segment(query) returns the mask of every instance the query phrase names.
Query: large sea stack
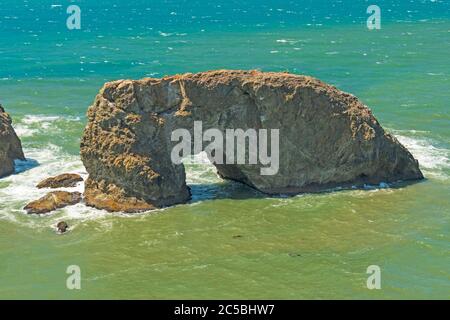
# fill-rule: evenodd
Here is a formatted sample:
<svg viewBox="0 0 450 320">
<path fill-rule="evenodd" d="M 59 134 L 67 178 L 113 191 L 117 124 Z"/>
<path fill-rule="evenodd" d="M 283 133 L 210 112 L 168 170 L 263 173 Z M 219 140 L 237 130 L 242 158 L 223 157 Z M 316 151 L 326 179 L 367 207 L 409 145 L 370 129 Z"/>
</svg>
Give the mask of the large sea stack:
<svg viewBox="0 0 450 320">
<path fill-rule="evenodd" d="M 216 165 L 218 172 L 222 177 L 242 182 L 268 194 L 292 194 L 318 191 L 334 187 L 395 182 L 401 180 L 414 180 L 423 178 L 417 162 L 406 148 L 382 128 L 369 109 L 354 96 L 343 92 L 312 77 L 284 73 L 221 70 L 201 73 L 171 76 L 160 79 L 122 80 L 106 83 L 88 111 L 88 121 L 81 143 L 81 158 L 89 174 L 85 187 L 85 200 L 88 205 L 111 211 L 139 211 L 186 202 L 190 199 L 190 193 L 185 181 L 185 170 L 183 164 L 174 164 L 171 160 L 171 150 L 178 142 L 171 142 L 171 133 L 178 128 L 186 128 L 193 134 L 194 121 L 202 121 L 203 130 L 216 128 L 224 132 L 228 129 L 279 129 L 279 171 L 273 175 L 261 175 L 261 164 L 232 164 Z"/>
<path fill-rule="evenodd" d="M 25 159 L 21 144 L 21 143 L 12 126 L 12 121 L 9 115 L 5 112 L 4 108 L 0 104 L 0 177 L 2 177 L 14 173 L 15 168 L 14 165 L 14 160 L 18 159 L 23 160 Z"/>
</svg>

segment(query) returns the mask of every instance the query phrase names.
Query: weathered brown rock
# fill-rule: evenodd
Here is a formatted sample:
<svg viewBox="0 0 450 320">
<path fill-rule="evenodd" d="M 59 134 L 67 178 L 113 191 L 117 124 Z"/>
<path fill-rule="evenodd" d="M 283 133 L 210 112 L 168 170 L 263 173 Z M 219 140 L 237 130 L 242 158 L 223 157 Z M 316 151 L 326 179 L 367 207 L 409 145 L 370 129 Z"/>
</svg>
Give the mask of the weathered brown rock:
<svg viewBox="0 0 450 320">
<path fill-rule="evenodd" d="M 37 200 L 31 202 L 24 207 L 24 210 L 29 214 L 41 214 L 50 212 L 54 210 L 79 203 L 81 201 L 82 197 L 81 193 L 77 192 L 53 191 Z"/>
<path fill-rule="evenodd" d="M 78 184 L 76 183 L 83 181 L 83 179 L 80 175 L 76 174 L 73 174 L 65 173 L 57 176 L 51 177 L 48 178 L 40 182 L 37 186 L 37 188 L 55 188 L 74 187 Z"/>
<path fill-rule="evenodd" d="M 170 157 L 172 147 L 179 142 L 171 142 L 171 132 L 177 128 L 186 128 L 193 134 L 193 122 L 199 120 L 203 121 L 203 130 L 216 127 L 223 132 L 227 129 L 280 129 L 279 172 L 274 175 L 260 175 L 261 165 L 237 164 L 215 165 L 222 177 L 243 182 L 265 193 L 273 194 L 317 191 L 333 187 L 419 179 L 423 178 L 416 161 L 406 148 L 391 135 L 385 132 L 367 107 L 352 95 L 341 91 L 314 78 L 284 73 L 266 73 L 255 71 L 236 71 L 222 70 L 193 74 L 178 75 L 161 79 L 123 80 L 106 83 L 88 111 L 88 122 L 81 142 L 81 158 L 89 174 L 85 190 L 86 204 L 111 211 L 138 211 L 185 202 L 191 197 L 185 181 L 185 172 L 183 164 L 173 164 Z"/>
<path fill-rule="evenodd" d="M 156 208 L 155 206 L 135 197 L 125 195 L 121 189 L 111 184 L 107 185 L 102 181 L 98 183 L 88 179 L 85 184 L 85 189 L 84 196 L 86 205 L 95 207 L 99 209 L 103 209 L 116 212 L 119 211 L 129 213 L 151 210 Z"/>
<path fill-rule="evenodd" d="M 59 222 L 58 222 L 57 226 L 56 226 L 59 233 L 65 233 L 69 227 L 67 223 L 65 221 L 61 221 Z"/>
<path fill-rule="evenodd" d="M 12 126 L 12 121 L 9 115 L 5 112 L 4 108 L 0 104 L 0 177 L 8 175 L 14 172 L 14 159 L 26 160 L 22 149 L 21 143 L 14 130 Z"/>
</svg>

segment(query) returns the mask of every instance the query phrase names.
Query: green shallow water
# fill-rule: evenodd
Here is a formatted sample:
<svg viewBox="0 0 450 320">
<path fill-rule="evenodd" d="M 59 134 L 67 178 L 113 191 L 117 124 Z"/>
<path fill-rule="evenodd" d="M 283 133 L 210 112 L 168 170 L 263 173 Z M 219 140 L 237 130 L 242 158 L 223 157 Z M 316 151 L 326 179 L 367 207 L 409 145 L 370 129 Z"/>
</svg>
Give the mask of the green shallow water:
<svg viewBox="0 0 450 320">
<path fill-rule="evenodd" d="M 7 0 L 7 5 L 0 10 L 0 99 L 14 120 L 15 129 L 21 138 L 28 161 L 18 163 L 17 174 L 0 179 L 0 298 L 90 298 L 287 298 L 364 298 L 450 298 L 450 150 L 449 75 L 450 23 L 447 4 L 439 1 L 433 5 L 422 2 L 413 8 L 382 1 L 380 7 L 392 9 L 379 31 L 369 32 L 364 25 L 366 17 L 364 5 L 352 6 L 350 1 L 337 9 L 306 1 L 304 11 L 297 2 L 262 2 L 224 3 L 220 6 L 167 3 L 150 7 L 148 19 L 138 13 L 150 6 L 141 1 L 133 7 L 116 2 L 80 3 L 86 14 L 82 31 L 73 33 L 64 29 L 64 15 L 52 16 L 48 0 L 22 6 Z M 78 156 L 80 136 L 86 122 L 85 111 L 104 81 L 200 71 L 219 68 L 263 69 L 313 75 L 357 96 L 370 107 L 383 126 L 397 136 L 419 161 L 427 180 L 404 186 L 369 186 L 363 190 L 348 190 L 302 195 L 290 198 L 268 198 L 242 185 L 220 180 L 208 161 L 186 165 L 188 182 L 194 192 L 191 203 L 139 215 L 112 214 L 78 205 L 59 210 L 47 216 L 27 216 L 21 209 L 27 202 L 46 193 L 33 186 L 47 176 L 65 172 L 86 174 Z M 82 290 L 68 290 L 66 268 L 70 265 L 81 266 Z M 382 290 L 368 290 L 366 269 L 370 265 L 381 266 Z M 56 235 L 54 228 L 59 220 L 66 220 L 72 228 L 66 235 Z M 30 11 L 49 23 L 33 24 Z M 124 19 L 118 19 L 113 13 L 121 10 Z"/>
<path fill-rule="evenodd" d="M 449 198 L 436 202 L 435 197 L 423 193 L 439 193 L 443 185 L 426 182 L 404 189 L 394 190 L 344 191 L 331 194 L 309 195 L 286 199 L 222 199 L 175 207 L 155 214 L 130 217 L 105 217 L 80 223 L 69 235 L 57 236 L 49 229 L 37 230 L 18 229 L 13 223 L 2 224 L 1 235 L 15 241 L 1 248 L 3 265 L 10 267 L 2 268 L 2 296 L 37 298 L 234 298 L 403 298 L 448 297 L 448 216 L 443 218 L 443 210 L 449 206 Z M 65 289 L 65 268 L 73 263 L 81 266 L 83 278 L 82 290 L 74 292 Z M 382 291 L 369 291 L 365 286 L 367 265 L 376 264 L 382 268 Z M 39 218 L 39 224 L 49 223 L 52 218 Z"/>
</svg>

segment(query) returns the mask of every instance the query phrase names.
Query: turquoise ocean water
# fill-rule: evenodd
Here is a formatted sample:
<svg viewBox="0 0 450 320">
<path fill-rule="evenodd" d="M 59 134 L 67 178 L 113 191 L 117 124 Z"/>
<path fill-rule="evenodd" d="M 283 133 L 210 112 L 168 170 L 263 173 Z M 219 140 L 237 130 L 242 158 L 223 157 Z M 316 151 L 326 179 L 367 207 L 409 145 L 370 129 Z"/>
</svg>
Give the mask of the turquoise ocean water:
<svg viewBox="0 0 450 320">
<path fill-rule="evenodd" d="M 28 160 L 17 164 L 17 174 L 0 179 L 0 298 L 345 298 L 450 298 L 450 63 L 450 3 L 446 1 L 241 1 L 70 1 L 81 8 L 81 30 L 67 30 L 66 23 L 68 1 L 24 1 L 0 0 L 0 101 L 11 115 Z M 86 174 L 79 158 L 79 141 L 86 121 L 85 112 L 104 82 L 117 79 L 150 77 L 223 68 L 289 72 L 314 76 L 354 94 L 370 107 L 383 126 L 398 137 L 419 161 L 427 180 L 402 188 L 372 186 L 365 189 L 302 195 L 289 198 L 266 197 L 237 183 L 222 181 L 208 161 L 186 165 L 188 182 L 194 192 L 191 203 L 149 213 L 135 215 L 113 214 L 79 205 L 62 209 L 45 216 L 27 216 L 21 207 L 46 192 L 33 187 L 43 178 L 63 172 Z M 66 267 L 77 264 L 82 270 L 82 290 L 66 289 Z M 366 9 L 371 3 L 381 7 L 381 30 L 368 31 Z M 381 266 L 382 290 L 367 290 L 368 265 Z M 55 223 L 65 219 L 72 227 L 71 232 L 62 236 L 55 233 Z"/>
</svg>

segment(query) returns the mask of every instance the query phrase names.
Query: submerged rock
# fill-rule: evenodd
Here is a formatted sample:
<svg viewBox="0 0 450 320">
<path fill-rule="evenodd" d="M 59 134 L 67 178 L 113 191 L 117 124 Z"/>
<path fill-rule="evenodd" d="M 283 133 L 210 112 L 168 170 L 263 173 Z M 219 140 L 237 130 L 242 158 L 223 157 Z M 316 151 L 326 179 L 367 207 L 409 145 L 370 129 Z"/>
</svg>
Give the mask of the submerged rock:
<svg viewBox="0 0 450 320">
<path fill-rule="evenodd" d="M 31 202 L 24 207 L 24 210 L 29 214 L 41 214 L 50 212 L 54 210 L 79 203 L 81 201 L 82 197 L 81 193 L 77 192 L 57 191 L 53 191 L 37 200 Z"/>
<path fill-rule="evenodd" d="M 14 173 L 14 159 L 26 160 L 22 149 L 21 143 L 12 126 L 12 121 L 9 115 L 5 112 L 4 108 L 0 104 L 0 177 L 2 177 Z"/>
<path fill-rule="evenodd" d="M 55 188 L 74 187 L 78 184 L 76 183 L 83 181 L 83 179 L 80 175 L 76 174 L 73 174 L 65 173 L 57 176 L 51 177 L 48 178 L 40 182 L 37 186 L 37 188 Z"/>
<path fill-rule="evenodd" d="M 68 225 L 65 221 L 60 221 L 62 222 L 58 222 L 57 226 L 56 226 L 59 233 L 65 233 L 67 230 L 69 226 Z"/>
<path fill-rule="evenodd" d="M 81 158 L 89 174 L 85 190 L 85 200 L 88 205 L 112 211 L 139 211 L 186 202 L 191 198 L 185 179 L 185 170 L 183 164 L 171 162 L 171 150 L 179 141 L 171 142 L 171 135 L 174 129 L 185 128 L 194 136 L 194 121 L 202 121 L 203 130 L 217 128 L 221 133 L 228 129 L 279 129 L 279 169 L 273 175 L 261 175 L 262 164 L 214 164 L 222 177 L 242 182 L 268 194 L 292 194 L 318 191 L 335 187 L 419 179 L 423 178 L 417 162 L 406 148 L 382 128 L 369 109 L 355 97 L 311 77 L 280 73 L 266 73 L 255 71 L 239 71 L 222 70 L 193 74 L 177 75 L 160 79 L 122 80 L 106 83 L 87 112 L 88 120 L 81 143 Z M 206 147 L 194 148 L 194 154 L 202 151 Z M 245 143 L 245 153 L 249 155 L 249 144 Z"/>
</svg>

